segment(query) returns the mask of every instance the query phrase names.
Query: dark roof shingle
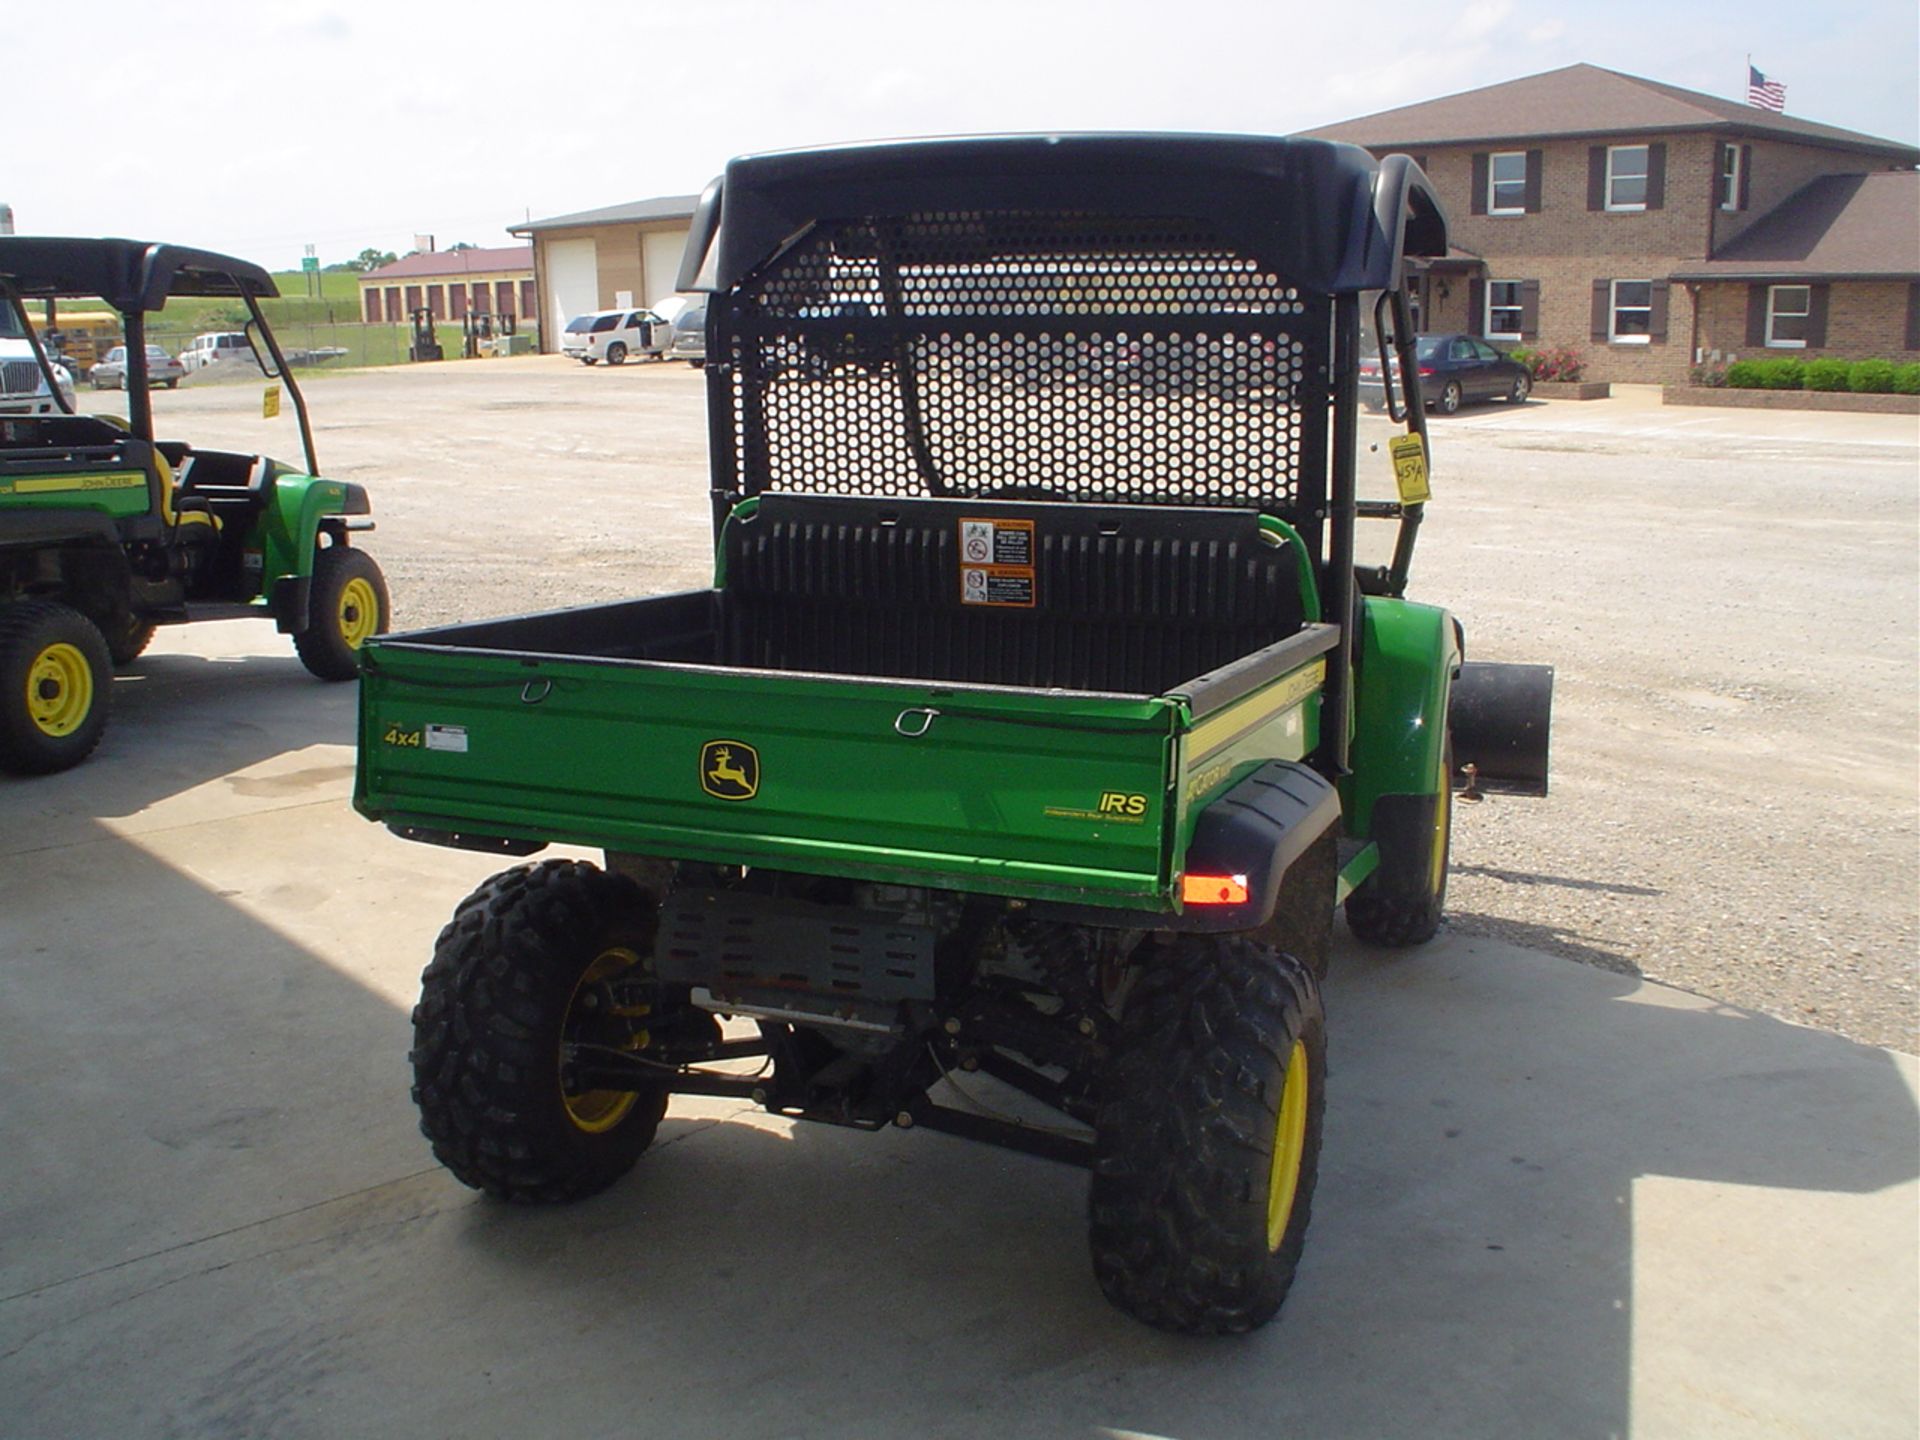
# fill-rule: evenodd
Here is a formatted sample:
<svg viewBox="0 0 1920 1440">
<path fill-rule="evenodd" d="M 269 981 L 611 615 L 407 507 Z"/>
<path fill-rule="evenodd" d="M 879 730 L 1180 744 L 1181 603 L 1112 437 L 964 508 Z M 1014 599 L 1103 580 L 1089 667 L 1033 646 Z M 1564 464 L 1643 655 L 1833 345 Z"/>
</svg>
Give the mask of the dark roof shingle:
<svg viewBox="0 0 1920 1440">
<path fill-rule="evenodd" d="M 1868 151 L 1909 165 L 1920 161 L 1920 148 L 1763 110 L 1738 102 L 1586 64 L 1576 65 L 1304 131 L 1309 136 L 1376 148 L 1614 134 L 1644 134 L 1695 130 L 1724 131 Z"/>
<path fill-rule="evenodd" d="M 409 255 L 362 276 L 363 281 L 432 277 L 473 273 L 493 273 L 533 269 L 532 245 L 428 252 Z"/>
<path fill-rule="evenodd" d="M 700 198 L 697 194 L 658 197 L 592 210 L 561 215 L 508 227 L 511 234 L 526 235 L 547 230 L 599 225 L 691 219 Z"/>
<path fill-rule="evenodd" d="M 1905 171 L 1822 177 L 1804 186 L 1705 261 L 1674 271 L 1675 279 L 1769 279 L 1773 278 L 1920 279 L 1920 172 Z"/>
</svg>

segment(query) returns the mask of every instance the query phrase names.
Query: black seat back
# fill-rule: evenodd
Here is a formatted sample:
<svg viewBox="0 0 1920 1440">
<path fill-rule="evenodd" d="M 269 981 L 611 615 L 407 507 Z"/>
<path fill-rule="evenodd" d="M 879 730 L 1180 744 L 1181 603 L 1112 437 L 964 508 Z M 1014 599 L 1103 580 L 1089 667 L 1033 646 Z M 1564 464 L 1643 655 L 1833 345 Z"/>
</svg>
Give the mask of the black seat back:
<svg viewBox="0 0 1920 1440">
<path fill-rule="evenodd" d="M 1271 534 L 1256 511 L 1045 504 L 1007 500 L 917 500 L 774 494 L 762 496 L 749 518 L 730 519 L 723 542 L 720 642 L 722 663 L 778 669 L 1153 695 L 1294 633 L 1307 621 L 1297 550 Z"/>
</svg>

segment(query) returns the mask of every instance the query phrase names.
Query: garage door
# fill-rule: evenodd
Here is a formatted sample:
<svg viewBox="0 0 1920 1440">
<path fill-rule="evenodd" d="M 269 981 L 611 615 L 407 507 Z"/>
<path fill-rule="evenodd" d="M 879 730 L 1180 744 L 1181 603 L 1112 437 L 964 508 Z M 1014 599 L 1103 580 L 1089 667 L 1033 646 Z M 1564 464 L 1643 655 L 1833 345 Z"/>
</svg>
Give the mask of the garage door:
<svg viewBox="0 0 1920 1440">
<path fill-rule="evenodd" d="M 688 232 L 684 229 L 645 232 L 642 237 L 645 293 L 642 299 L 649 304 L 656 303 L 675 293 L 677 275 Z"/>
<path fill-rule="evenodd" d="M 557 350 L 559 333 L 570 318 L 600 309 L 596 246 L 592 238 L 549 241 L 545 247 L 549 296 L 545 315 L 551 323 L 543 327 L 543 338 L 549 351 Z"/>
</svg>

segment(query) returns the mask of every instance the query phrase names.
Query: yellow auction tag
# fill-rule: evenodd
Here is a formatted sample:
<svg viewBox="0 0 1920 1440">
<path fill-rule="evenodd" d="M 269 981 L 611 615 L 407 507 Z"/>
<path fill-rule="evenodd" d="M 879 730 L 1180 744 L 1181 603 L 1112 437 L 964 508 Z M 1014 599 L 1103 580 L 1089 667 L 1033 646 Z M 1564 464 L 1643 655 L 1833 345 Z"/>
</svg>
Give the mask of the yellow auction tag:
<svg viewBox="0 0 1920 1440">
<path fill-rule="evenodd" d="M 276 418 L 280 412 L 281 389 L 277 384 L 266 386 L 263 394 L 262 411 L 263 418 L 268 419 Z"/>
<path fill-rule="evenodd" d="M 1425 503 L 1431 498 L 1428 467 L 1422 439 L 1418 434 L 1410 433 L 1391 438 L 1388 448 L 1392 459 L 1401 504 L 1407 505 Z"/>
</svg>

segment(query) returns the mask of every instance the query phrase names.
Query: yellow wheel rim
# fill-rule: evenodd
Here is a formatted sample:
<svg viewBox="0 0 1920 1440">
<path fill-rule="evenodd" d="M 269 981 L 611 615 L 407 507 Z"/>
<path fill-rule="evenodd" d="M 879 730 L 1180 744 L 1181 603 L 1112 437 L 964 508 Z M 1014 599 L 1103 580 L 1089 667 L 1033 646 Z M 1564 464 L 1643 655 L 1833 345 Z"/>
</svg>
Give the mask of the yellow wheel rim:
<svg viewBox="0 0 1920 1440">
<path fill-rule="evenodd" d="M 1435 812 L 1435 822 L 1429 880 L 1429 894 L 1437 897 L 1440 893 L 1447 869 L 1448 855 L 1448 829 L 1452 782 L 1451 775 L 1443 767 Z"/>
<path fill-rule="evenodd" d="M 71 734 L 85 722 L 91 710 L 94 697 L 94 676 L 85 656 L 76 646 L 61 642 L 47 646 L 35 657 L 27 672 L 26 691 L 27 712 L 34 726 L 45 736 L 60 738 Z"/>
<path fill-rule="evenodd" d="M 349 647 L 356 650 L 376 633 L 379 619 L 378 597 L 371 583 L 364 578 L 356 577 L 349 580 L 342 590 L 339 604 L 338 621 L 342 638 Z"/>
<path fill-rule="evenodd" d="M 599 1134 L 612 1130 L 622 1122 L 637 1102 L 638 1096 L 630 1091 L 598 1090 L 568 1094 L 562 1081 L 562 1099 L 569 1119 L 578 1130 L 588 1134 Z M 573 992 L 562 1027 L 563 1038 L 573 1029 L 581 994 L 586 988 L 638 963 L 639 956 L 629 949 L 616 948 L 602 952 L 582 975 Z M 631 1050 L 643 1048 L 649 1037 L 642 1029 L 630 1038 L 624 1048 Z"/>
<path fill-rule="evenodd" d="M 1296 1040 L 1289 1056 L 1277 1119 L 1267 1207 L 1267 1240 L 1269 1252 L 1277 1252 L 1286 1234 L 1299 1184 L 1305 1148 L 1310 1078 L 1305 1043 Z"/>
</svg>

